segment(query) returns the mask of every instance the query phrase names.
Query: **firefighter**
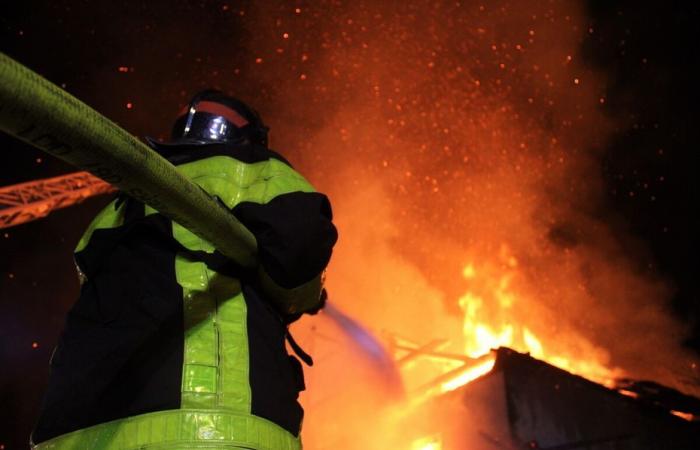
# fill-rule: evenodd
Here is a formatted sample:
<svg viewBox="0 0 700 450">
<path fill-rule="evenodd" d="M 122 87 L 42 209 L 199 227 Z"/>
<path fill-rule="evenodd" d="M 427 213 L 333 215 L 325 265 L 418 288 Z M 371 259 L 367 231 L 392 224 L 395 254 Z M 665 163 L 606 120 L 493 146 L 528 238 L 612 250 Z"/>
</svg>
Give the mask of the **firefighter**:
<svg viewBox="0 0 700 450">
<path fill-rule="evenodd" d="M 213 89 L 196 94 L 174 123 L 171 142 L 163 143 L 147 138 L 149 144 L 195 183 L 229 209 L 257 238 L 259 265 L 257 269 L 242 268 L 222 255 L 208 242 L 144 204 L 121 194 L 96 216 L 77 245 L 75 259 L 81 281 L 80 297 L 67 314 L 66 324 L 51 360 L 48 386 L 32 439 L 34 449 L 107 449 L 111 450 L 207 448 L 285 450 L 300 449 L 300 433 L 303 411 L 296 398 L 304 386 L 300 360 L 286 352 L 286 338 L 302 359 L 309 360 L 288 335 L 288 324 L 305 312 L 313 313 L 323 306 L 321 279 L 337 237 L 328 198 L 318 192 L 277 153 L 267 147 L 268 130 L 257 112 L 241 101 Z M 294 294 L 285 299 L 279 292 Z"/>
</svg>

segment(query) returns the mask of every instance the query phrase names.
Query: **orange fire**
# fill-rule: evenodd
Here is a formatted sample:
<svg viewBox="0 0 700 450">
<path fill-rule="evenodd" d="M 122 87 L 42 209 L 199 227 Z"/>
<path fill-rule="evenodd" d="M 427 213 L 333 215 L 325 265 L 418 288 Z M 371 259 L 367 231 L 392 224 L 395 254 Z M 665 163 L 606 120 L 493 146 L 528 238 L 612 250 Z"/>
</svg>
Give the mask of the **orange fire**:
<svg viewBox="0 0 700 450">
<path fill-rule="evenodd" d="M 527 322 L 522 321 L 513 311 L 517 303 L 533 302 L 524 296 L 519 296 L 510 284 L 517 275 L 517 261 L 503 246 L 500 258 L 503 262 L 497 272 L 492 268 L 471 263 L 465 266 L 462 273 L 463 277 L 470 282 L 472 288 L 459 298 L 459 305 L 464 314 L 462 344 L 462 351 L 451 359 L 444 353 L 442 359 L 435 353 L 422 355 L 438 362 L 431 365 L 424 364 L 417 368 L 415 364 L 401 366 L 404 380 L 433 378 L 440 381 L 433 386 L 427 386 L 415 397 L 419 402 L 431 395 L 456 389 L 489 372 L 494 366 L 495 358 L 490 355 L 491 350 L 501 347 L 508 347 L 520 352 L 527 353 L 560 368 L 582 376 L 610 387 L 614 386 L 614 379 L 622 375 L 621 370 L 612 368 L 593 355 L 574 355 L 564 352 L 548 351 L 548 340 L 557 340 L 557 336 L 538 337 Z M 458 355 L 463 355 L 466 359 L 458 360 Z M 411 373 L 423 370 L 421 374 Z M 445 379 L 444 374 L 452 375 Z"/>
<path fill-rule="evenodd" d="M 411 444 L 410 450 L 442 450 L 442 444 L 439 438 L 433 437 L 429 437 L 427 438 L 422 438 L 415 441 Z"/>
<path fill-rule="evenodd" d="M 469 281 L 472 288 L 458 299 L 460 307 L 464 312 L 465 353 L 472 357 L 479 357 L 498 347 L 508 347 L 520 352 L 526 353 L 560 368 L 608 386 L 613 386 L 615 377 L 623 375 L 620 370 L 609 367 L 609 363 L 589 354 L 572 354 L 564 349 L 558 353 L 551 351 L 546 342 L 567 339 L 557 336 L 538 336 L 533 330 L 537 325 L 537 317 L 530 320 L 534 323 L 529 323 L 513 311 L 520 304 L 533 304 L 537 302 L 526 295 L 519 295 L 512 286 L 513 282 L 518 276 L 518 261 L 509 251 L 507 246 L 503 245 L 499 256 L 500 265 L 496 268 L 487 266 L 479 267 L 473 263 L 467 264 L 463 271 L 464 278 Z M 452 388 L 458 387 L 459 383 L 452 383 L 448 386 Z M 472 381 L 467 376 L 466 381 Z"/>
<path fill-rule="evenodd" d="M 294 126 L 282 131 L 280 143 L 299 143 L 291 159 L 332 202 L 340 237 L 328 274 L 329 301 L 364 325 L 380 339 L 395 362 L 399 382 L 374 362 L 323 313 L 295 324 L 294 335 L 317 362 L 307 371 L 305 446 L 312 450 L 394 449 L 431 450 L 442 448 L 439 436 L 407 441 L 402 435 L 401 419 L 420 411 L 422 402 L 460 387 L 492 369 L 491 349 L 506 346 L 608 386 L 620 375 L 656 380 L 682 390 L 698 371 L 693 359 L 680 349 L 681 329 L 664 307 L 672 289 L 646 268 L 646 254 L 624 238 L 613 212 L 603 209 L 604 184 L 600 175 L 600 153 L 613 129 L 626 127 L 605 113 L 606 76 L 585 63 L 580 51 L 582 40 L 596 37 L 581 2 L 551 2 L 439 3 L 429 2 L 387 3 L 356 1 L 337 8 L 319 32 L 317 51 L 310 50 L 303 83 L 296 75 L 285 83 L 271 70 L 267 83 L 289 94 L 290 114 L 277 121 L 287 127 L 290 117 L 306 117 L 312 132 L 301 137 Z"/>
<path fill-rule="evenodd" d="M 561 345 L 562 341 L 572 340 L 571 336 L 564 337 L 553 334 L 537 334 L 537 317 L 526 318 L 517 306 L 537 303 L 526 294 L 520 294 L 515 286 L 519 276 L 517 260 L 503 244 L 494 264 L 467 263 L 464 267 L 461 274 L 470 287 L 457 301 L 463 313 L 462 335 L 456 340 L 461 348 L 457 348 L 455 353 L 432 351 L 436 348 L 455 347 L 455 342 L 442 342 L 427 349 L 414 344 L 412 348 L 405 345 L 393 345 L 400 350 L 396 359 L 402 363 L 401 352 L 412 351 L 431 361 L 421 361 L 417 358 L 410 364 L 399 364 L 404 382 L 414 394 L 413 403 L 420 403 L 430 396 L 443 392 L 454 390 L 487 373 L 493 368 L 496 359 L 490 355 L 491 350 L 501 347 L 508 347 L 523 353 L 528 353 L 555 366 L 610 387 L 614 386 L 614 380 L 624 374 L 621 369 L 615 368 L 602 358 L 603 353 L 576 354 L 574 350 L 567 351 L 567 344 Z M 430 383 L 431 379 L 439 382 Z M 573 339 L 581 339 L 577 335 Z"/>
</svg>

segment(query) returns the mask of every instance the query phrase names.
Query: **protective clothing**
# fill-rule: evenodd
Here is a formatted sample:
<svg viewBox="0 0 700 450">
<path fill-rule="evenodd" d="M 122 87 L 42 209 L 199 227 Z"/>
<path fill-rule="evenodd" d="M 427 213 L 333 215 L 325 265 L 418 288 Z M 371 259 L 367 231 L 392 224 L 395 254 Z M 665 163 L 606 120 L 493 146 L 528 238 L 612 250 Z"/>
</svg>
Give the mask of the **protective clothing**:
<svg viewBox="0 0 700 450">
<path fill-rule="evenodd" d="M 299 436 L 303 412 L 297 401 L 299 391 L 304 389 L 301 363 L 284 349 L 288 319 L 262 287 L 259 272 L 240 268 L 215 250 L 212 245 L 147 206 L 122 196 L 108 205 L 90 225 L 76 248 L 75 261 L 85 278 L 78 301 L 69 312 L 64 331 L 52 358 L 49 385 L 33 437 L 36 450 L 91 449 L 128 450 L 144 449 L 237 448 L 276 450 L 301 448 Z M 152 144 L 182 172 L 232 211 L 257 238 L 261 268 L 274 284 L 291 289 L 317 279 L 326 266 L 337 236 L 328 199 L 318 192 L 279 155 L 252 139 L 226 139 L 205 145 L 182 141 L 174 145 Z"/>
</svg>

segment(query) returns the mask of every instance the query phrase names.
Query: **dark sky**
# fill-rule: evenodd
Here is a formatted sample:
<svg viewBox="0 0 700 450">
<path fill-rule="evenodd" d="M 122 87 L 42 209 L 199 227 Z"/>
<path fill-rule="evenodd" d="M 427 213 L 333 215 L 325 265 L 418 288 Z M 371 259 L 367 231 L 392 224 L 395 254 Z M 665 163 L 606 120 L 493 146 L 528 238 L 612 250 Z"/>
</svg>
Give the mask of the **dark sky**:
<svg viewBox="0 0 700 450">
<path fill-rule="evenodd" d="M 283 143 L 290 159 L 302 168 L 314 166 L 316 157 L 305 148 L 303 137 L 323 128 L 325 119 L 316 110 L 336 111 L 352 96 L 352 89 L 334 89 L 313 95 L 311 90 L 291 88 L 305 79 L 307 73 L 324 73 L 314 56 L 322 47 L 315 33 L 349 10 L 346 3 L 195 1 L 146 2 L 41 0 L 26 2 L 6 2 L 0 21 L 0 50 L 59 85 L 138 136 L 167 134 L 173 114 L 195 90 L 213 85 L 238 92 L 243 99 L 252 99 L 267 121 L 278 126 L 278 136 L 298 136 Z M 672 303 L 675 315 L 692 329 L 684 344 L 700 352 L 700 304 L 697 281 L 698 221 L 692 217 L 697 206 L 699 72 L 697 68 L 698 8 L 682 2 L 596 1 L 585 2 L 585 15 L 593 32 L 581 41 L 579 50 L 586 65 L 605 74 L 604 113 L 615 120 L 610 139 L 606 140 L 597 166 L 604 179 L 604 214 L 625 237 L 619 243 L 635 247 L 643 242 L 647 252 L 642 264 L 673 285 Z M 48 218 L 0 232 L 0 405 L 0 449 L 24 448 L 47 376 L 47 361 L 61 329 L 64 314 L 79 291 L 70 253 L 88 222 L 108 198 L 90 199 L 80 206 L 55 212 Z M 73 168 L 2 134 L 3 159 L 0 168 L 0 186 L 72 172 Z M 284 26 L 274 33 L 276 22 L 292 21 L 301 16 L 305 22 L 291 26 L 292 36 L 283 37 Z M 268 69 L 265 61 L 276 54 L 285 61 L 286 72 Z M 316 178 L 325 181 L 323 169 Z"/>
</svg>

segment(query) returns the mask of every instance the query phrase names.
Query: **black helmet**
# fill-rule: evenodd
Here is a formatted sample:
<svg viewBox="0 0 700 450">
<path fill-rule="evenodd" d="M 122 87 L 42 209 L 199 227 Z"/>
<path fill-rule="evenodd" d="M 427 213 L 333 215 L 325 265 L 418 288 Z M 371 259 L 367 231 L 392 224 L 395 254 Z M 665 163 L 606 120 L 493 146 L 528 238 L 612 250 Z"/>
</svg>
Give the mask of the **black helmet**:
<svg viewBox="0 0 700 450">
<path fill-rule="evenodd" d="M 205 144 L 247 140 L 252 143 L 267 146 L 267 136 L 269 128 L 264 124 L 259 114 L 241 100 L 226 95 L 218 90 L 209 89 L 197 93 L 186 107 L 180 113 L 173 127 L 171 137 L 173 141 L 169 144 Z"/>
</svg>

